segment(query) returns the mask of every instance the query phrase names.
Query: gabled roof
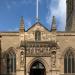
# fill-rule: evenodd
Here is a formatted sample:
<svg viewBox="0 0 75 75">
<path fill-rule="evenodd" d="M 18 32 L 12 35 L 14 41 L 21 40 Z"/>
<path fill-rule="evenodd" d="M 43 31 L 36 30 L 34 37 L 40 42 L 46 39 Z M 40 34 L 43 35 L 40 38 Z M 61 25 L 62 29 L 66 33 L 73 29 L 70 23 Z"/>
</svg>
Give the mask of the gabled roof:
<svg viewBox="0 0 75 75">
<path fill-rule="evenodd" d="M 50 32 L 51 31 L 47 29 L 44 25 L 39 22 L 37 22 L 31 26 L 26 32 L 30 30 L 32 28 L 38 24 L 48 31 Z"/>
</svg>

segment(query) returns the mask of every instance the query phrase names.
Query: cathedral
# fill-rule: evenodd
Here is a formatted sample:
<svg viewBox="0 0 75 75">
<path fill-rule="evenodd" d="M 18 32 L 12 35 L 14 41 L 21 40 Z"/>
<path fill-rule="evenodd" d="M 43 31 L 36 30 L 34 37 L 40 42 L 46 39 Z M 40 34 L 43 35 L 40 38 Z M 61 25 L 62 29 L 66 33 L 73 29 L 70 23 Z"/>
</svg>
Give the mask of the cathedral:
<svg viewBox="0 0 75 75">
<path fill-rule="evenodd" d="M 65 31 L 63 32 L 57 31 L 56 23 L 56 19 L 54 15 L 52 19 L 52 24 L 50 32 L 46 27 L 43 26 L 41 22 L 37 21 L 39 22 L 33 23 L 35 24 L 26 31 L 25 28 L 25 26 L 23 17 L 21 17 L 20 24 L 19 32 L 0 32 L 0 75 L 75 75 L 75 21 L 75 0 L 68 0 L 66 1 L 67 9 L 67 13 L 66 24 Z"/>
</svg>

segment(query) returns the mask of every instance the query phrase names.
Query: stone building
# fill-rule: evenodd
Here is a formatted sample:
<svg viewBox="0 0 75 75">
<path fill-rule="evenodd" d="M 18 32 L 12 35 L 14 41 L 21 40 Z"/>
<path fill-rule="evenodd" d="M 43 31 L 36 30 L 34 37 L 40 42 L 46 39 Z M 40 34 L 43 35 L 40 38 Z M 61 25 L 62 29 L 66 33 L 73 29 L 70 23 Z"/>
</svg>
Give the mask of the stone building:
<svg viewBox="0 0 75 75">
<path fill-rule="evenodd" d="M 66 0 L 67 9 L 67 13 L 66 24 L 66 31 L 70 32 L 68 31 L 74 32 L 75 30 L 75 26 L 74 28 L 75 21 L 74 23 L 75 19 L 75 1 L 73 0 Z"/>
<path fill-rule="evenodd" d="M 58 32 L 56 26 L 56 21 L 54 15 L 52 21 L 52 26 L 51 31 L 50 31 L 39 22 L 37 22 L 31 27 L 26 31 L 24 25 L 25 27 L 23 17 L 21 17 L 20 27 L 19 32 L 1 32 L 0 35 L 0 47 L 2 61 L 1 62 L 1 75 L 75 75 L 75 28 L 74 24 L 75 10 L 75 0 L 67 0 L 67 20 L 66 31 L 64 32 Z"/>
</svg>

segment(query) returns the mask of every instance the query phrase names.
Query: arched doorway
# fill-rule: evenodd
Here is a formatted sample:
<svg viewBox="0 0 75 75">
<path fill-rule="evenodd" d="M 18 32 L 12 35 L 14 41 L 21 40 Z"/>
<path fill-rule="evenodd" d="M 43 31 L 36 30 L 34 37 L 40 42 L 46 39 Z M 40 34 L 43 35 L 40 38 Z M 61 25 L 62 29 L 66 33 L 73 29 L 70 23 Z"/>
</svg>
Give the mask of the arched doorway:
<svg viewBox="0 0 75 75">
<path fill-rule="evenodd" d="M 44 65 L 39 61 L 35 61 L 32 65 L 30 69 L 30 75 L 46 75 L 46 71 Z"/>
</svg>

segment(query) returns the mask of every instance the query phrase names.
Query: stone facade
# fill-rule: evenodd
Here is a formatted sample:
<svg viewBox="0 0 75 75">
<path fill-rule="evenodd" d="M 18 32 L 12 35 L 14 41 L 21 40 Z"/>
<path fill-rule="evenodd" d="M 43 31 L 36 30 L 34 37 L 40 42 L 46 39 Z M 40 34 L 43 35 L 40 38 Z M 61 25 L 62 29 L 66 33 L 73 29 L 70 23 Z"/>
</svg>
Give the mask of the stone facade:
<svg viewBox="0 0 75 75">
<path fill-rule="evenodd" d="M 45 67 L 46 71 L 46 75 L 59 75 L 64 74 L 64 56 L 67 50 L 70 49 L 74 52 L 75 52 L 75 41 L 74 43 L 75 39 L 75 33 L 59 32 L 53 31 L 55 30 L 50 31 L 46 29 L 46 28 L 42 26 L 42 24 L 38 22 L 39 23 L 35 23 L 28 31 L 24 32 L 15 32 L 17 33 L 13 32 L 10 33 L 6 32 L 0 33 L 1 44 L 2 54 L 3 52 L 3 57 L 4 57 L 6 53 L 10 53 L 11 49 L 12 50 L 15 52 L 16 56 L 16 74 L 14 75 L 30 75 L 30 70 L 31 66 L 33 63 L 34 62 L 37 60 L 41 62 Z M 41 32 L 41 39 L 40 41 L 36 41 L 35 38 L 35 31 L 37 31 L 37 30 Z M 4 58 L 3 63 L 5 60 Z"/>
<path fill-rule="evenodd" d="M 30 27 L 26 32 L 24 28 L 24 23 L 23 16 L 21 19 L 19 32 L 0 32 L 0 45 L 1 59 L 2 59 L 0 63 L 1 63 L 1 75 L 34 75 L 35 69 L 36 71 L 35 75 L 39 71 L 39 75 L 75 75 L 75 59 L 74 61 L 75 57 L 75 33 L 70 30 L 70 27 L 72 30 L 72 27 L 70 26 L 74 26 L 71 22 L 75 19 L 71 20 L 68 17 L 67 19 L 67 25 L 68 23 L 66 31 L 68 31 L 69 30 L 71 31 L 67 32 L 58 32 L 56 29 L 56 25 L 55 27 L 56 23 L 55 18 L 54 16 L 52 22 L 52 28 L 50 32 L 47 28 L 45 28 L 40 22 L 36 22 L 32 27 Z M 68 57 L 70 56 L 71 60 L 70 60 L 66 58 Z M 68 15 L 66 16 L 69 16 L 71 13 L 70 14 L 68 9 Z M 66 69 L 66 64 L 67 66 L 68 64 L 67 68 Z M 66 62 L 69 63 L 67 64 L 66 63 Z M 70 1 L 72 0 L 67 0 Z M 39 69 L 38 71 L 36 70 Z M 69 24 L 71 23 L 71 25 Z M 75 30 L 74 28 L 73 30 Z M 66 60 L 67 59 L 67 61 Z"/>
</svg>

